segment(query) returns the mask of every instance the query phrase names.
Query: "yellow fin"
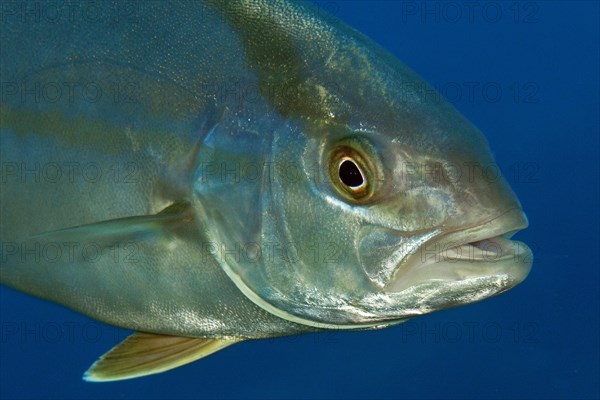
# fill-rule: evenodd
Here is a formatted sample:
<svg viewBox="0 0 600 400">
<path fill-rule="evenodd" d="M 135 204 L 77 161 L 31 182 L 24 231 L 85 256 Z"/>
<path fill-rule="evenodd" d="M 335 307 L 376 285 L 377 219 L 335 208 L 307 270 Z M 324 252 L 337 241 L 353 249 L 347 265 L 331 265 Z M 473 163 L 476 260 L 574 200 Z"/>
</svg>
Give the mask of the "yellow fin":
<svg viewBox="0 0 600 400">
<path fill-rule="evenodd" d="M 202 358 L 242 340 L 243 339 L 227 339 L 193 338 L 162 335 L 137 332 L 133 334 L 99 358 L 85 373 L 83 379 L 87 381 L 98 382 L 124 380 L 159 373 L 184 365 Z"/>
</svg>

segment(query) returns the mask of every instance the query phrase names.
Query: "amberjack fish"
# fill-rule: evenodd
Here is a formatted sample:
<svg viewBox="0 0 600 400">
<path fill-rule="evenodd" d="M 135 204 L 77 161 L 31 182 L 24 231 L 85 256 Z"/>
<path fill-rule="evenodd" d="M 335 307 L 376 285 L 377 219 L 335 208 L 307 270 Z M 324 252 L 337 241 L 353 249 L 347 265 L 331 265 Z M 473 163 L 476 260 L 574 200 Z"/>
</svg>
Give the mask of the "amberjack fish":
<svg viewBox="0 0 600 400">
<path fill-rule="evenodd" d="M 0 188 L 0 283 L 63 305 L 105 323 L 137 331 L 95 362 L 83 378 L 92 381 L 117 380 L 158 373 L 193 361 L 240 341 L 335 329 L 373 329 L 394 325 L 416 316 L 478 301 L 508 290 L 527 278 L 532 262 L 529 247 L 509 238 L 528 224 L 518 200 L 500 173 L 489 174 L 495 163 L 484 135 L 447 102 L 439 98 L 422 78 L 368 38 L 312 5 L 298 2 L 261 0 L 138 2 L 132 4 L 105 2 L 95 14 L 86 11 L 90 3 L 74 1 L 45 19 L 22 15 L 17 2 L 5 5 L 1 27 Z"/>
</svg>

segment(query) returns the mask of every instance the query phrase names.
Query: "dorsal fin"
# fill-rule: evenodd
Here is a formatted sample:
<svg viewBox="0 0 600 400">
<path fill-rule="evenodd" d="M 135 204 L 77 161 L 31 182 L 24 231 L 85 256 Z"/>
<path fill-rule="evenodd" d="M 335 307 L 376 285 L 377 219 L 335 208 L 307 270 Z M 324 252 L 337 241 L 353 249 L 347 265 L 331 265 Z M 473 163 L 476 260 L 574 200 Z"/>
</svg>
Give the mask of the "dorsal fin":
<svg viewBox="0 0 600 400">
<path fill-rule="evenodd" d="M 227 339 L 193 338 L 153 334 L 138 332 L 133 334 L 99 358 L 85 373 L 83 379 L 92 382 L 99 382 L 123 380 L 160 373 L 195 361 L 240 341 L 242 339 Z"/>
</svg>

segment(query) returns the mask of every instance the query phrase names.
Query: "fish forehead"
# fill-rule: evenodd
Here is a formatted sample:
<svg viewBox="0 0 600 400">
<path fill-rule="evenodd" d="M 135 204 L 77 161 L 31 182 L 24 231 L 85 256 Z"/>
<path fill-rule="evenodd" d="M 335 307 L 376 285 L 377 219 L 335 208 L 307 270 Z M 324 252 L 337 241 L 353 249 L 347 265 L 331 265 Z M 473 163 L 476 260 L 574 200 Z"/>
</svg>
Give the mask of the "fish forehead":
<svg viewBox="0 0 600 400">
<path fill-rule="evenodd" d="M 349 134 L 374 130 L 389 140 L 415 151 L 424 151 L 430 156 L 438 155 L 456 162 L 474 160 L 489 163 L 487 143 L 482 134 L 450 104 L 427 83 L 409 68 L 365 36 L 320 10 L 301 2 L 233 1 L 229 2 L 208 2 L 208 6 L 216 11 L 239 34 L 247 66 L 257 73 L 257 86 L 263 96 L 284 117 L 302 119 L 309 122 L 305 130 L 306 135 L 324 136 L 337 127 L 347 128 Z"/>
</svg>

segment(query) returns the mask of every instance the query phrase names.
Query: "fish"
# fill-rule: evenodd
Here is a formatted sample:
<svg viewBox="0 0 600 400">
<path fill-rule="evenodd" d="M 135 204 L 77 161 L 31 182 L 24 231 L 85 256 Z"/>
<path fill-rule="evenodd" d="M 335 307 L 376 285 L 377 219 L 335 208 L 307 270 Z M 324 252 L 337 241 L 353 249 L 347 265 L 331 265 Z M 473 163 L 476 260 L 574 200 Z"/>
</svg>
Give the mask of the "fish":
<svg viewBox="0 0 600 400">
<path fill-rule="evenodd" d="M 136 331 L 97 360 L 84 375 L 85 381 L 114 381 L 155 374 L 198 360 L 239 342 L 313 332 L 377 329 L 393 326 L 417 316 L 486 299 L 515 287 L 527 277 L 533 261 L 528 245 L 510 238 L 529 224 L 520 203 L 496 164 L 485 136 L 415 72 L 364 35 L 311 4 L 292 1 L 245 0 L 161 2 L 73 2 L 53 8 L 53 13 L 26 14 L 16 3 L 4 7 L 1 32 L 0 153 L 1 158 L 0 225 L 0 282 L 4 285 L 65 306 L 104 323 Z"/>
</svg>

